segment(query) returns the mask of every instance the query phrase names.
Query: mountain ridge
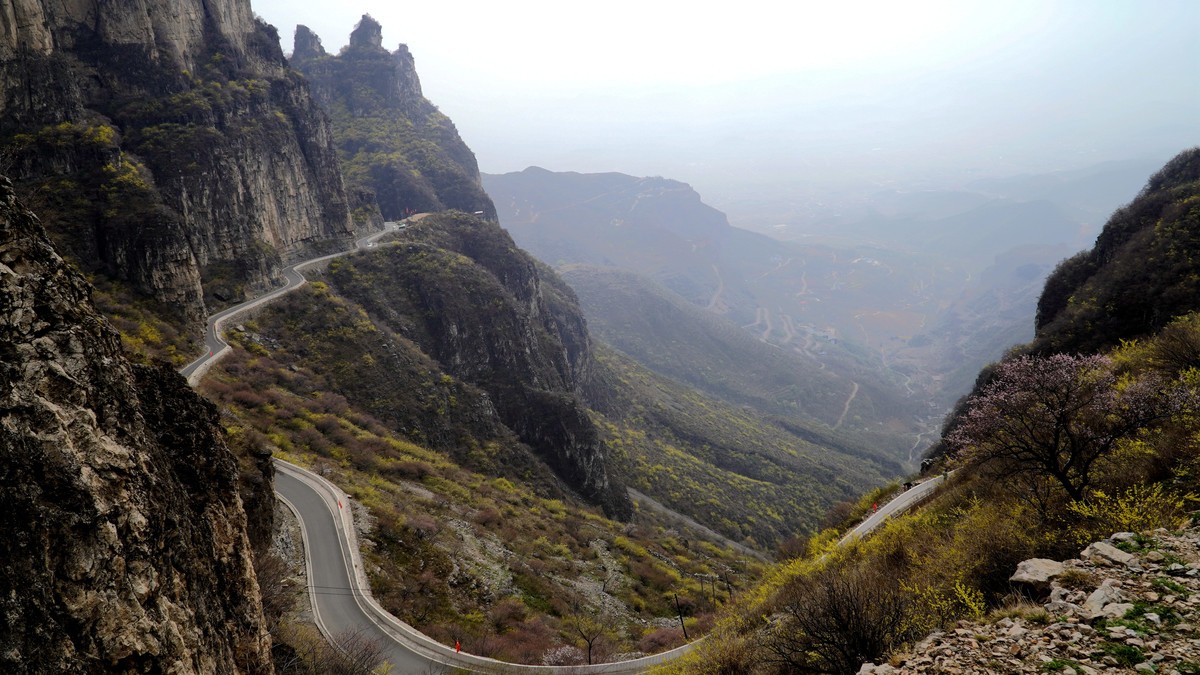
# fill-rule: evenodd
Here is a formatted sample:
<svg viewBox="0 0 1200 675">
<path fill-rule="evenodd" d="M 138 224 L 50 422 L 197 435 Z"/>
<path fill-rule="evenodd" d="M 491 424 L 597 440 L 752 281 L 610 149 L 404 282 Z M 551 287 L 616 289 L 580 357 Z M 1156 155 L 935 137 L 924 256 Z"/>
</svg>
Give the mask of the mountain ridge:
<svg viewBox="0 0 1200 675">
<path fill-rule="evenodd" d="M 373 193 L 384 217 L 395 221 L 410 213 L 456 209 L 471 213 L 481 210 L 485 217 L 495 218 L 495 207 L 480 186 L 480 175 L 474 154 L 462 140 L 452 122 L 424 96 L 411 52 L 403 43 L 392 53 L 382 46 L 382 26 L 366 14 L 352 32 L 348 45 L 336 55 L 326 53 L 318 36 L 302 24 L 296 28 L 290 64 L 306 76 L 316 99 L 332 119 L 333 134 L 348 182 Z"/>
</svg>

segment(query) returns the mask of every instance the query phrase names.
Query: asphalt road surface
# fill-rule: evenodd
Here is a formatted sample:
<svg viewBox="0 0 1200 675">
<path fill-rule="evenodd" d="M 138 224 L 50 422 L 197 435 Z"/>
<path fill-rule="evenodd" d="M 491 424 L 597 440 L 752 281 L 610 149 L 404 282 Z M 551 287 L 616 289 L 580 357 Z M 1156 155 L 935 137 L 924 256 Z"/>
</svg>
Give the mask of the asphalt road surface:
<svg viewBox="0 0 1200 675">
<path fill-rule="evenodd" d="M 338 487 L 306 470 L 276 459 L 276 492 L 297 515 L 303 534 L 309 588 L 315 620 L 322 632 L 336 642 L 339 636 L 356 633 L 383 646 L 383 656 L 391 665 L 391 673 L 434 673 L 463 671 L 494 674 L 525 673 L 565 673 L 627 675 L 644 672 L 653 666 L 673 659 L 692 649 L 695 642 L 670 651 L 634 660 L 586 666 L 551 667 L 510 664 L 455 651 L 435 641 L 396 619 L 380 607 L 366 591 L 361 558 L 354 540 L 348 500 Z"/>
<path fill-rule="evenodd" d="M 379 643 L 393 675 L 446 673 L 456 671 L 484 673 L 603 673 L 621 675 L 639 673 L 690 651 L 696 642 L 663 653 L 631 661 L 585 666 L 556 667 L 515 665 L 466 654 L 460 654 L 422 634 L 384 611 L 369 594 L 346 497 L 338 488 L 310 472 L 276 459 L 276 493 L 296 514 L 303 533 L 309 589 L 316 624 L 331 641 L 352 633 Z M 306 282 L 301 271 L 307 266 L 352 252 L 344 251 L 297 263 L 282 270 L 287 284 L 262 296 L 227 309 L 208 318 L 205 339 L 206 353 L 180 371 L 193 386 L 230 347 L 220 336 L 223 322 L 302 286 Z M 896 497 L 847 534 L 843 541 L 869 533 L 888 517 L 908 508 L 930 493 L 943 478 L 938 477 L 920 484 Z M 354 250 L 369 249 L 379 237 L 404 227 L 393 223 L 383 231 L 358 240 Z"/>
<path fill-rule="evenodd" d="M 347 543 L 341 520 L 336 518 L 327 499 L 284 463 L 278 463 L 275 484 L 277 495 L 295 512 L 302 527 L 309 585 L 315 620 L 322 632 L 335 639 L 358 631 L 361 638 L 372 640 L 383 646 L 383 656 L 392 666 L 392 673 L 413 673 L 436 672 L 435 663 L 404 645 L 382 626 L 370 620 L 370 615 L 363 605 L 363 594 L 347 562 L 352 559 L 345 547 Z M 344 501 L 339 508 L 349 508 Z"/>
<path fill-rule="evenodd" d="M 920 500 L 932 494 L 934 488 L 944 480 L 944 476 L 937 476 L 920 483 L 901 493 L 881 507 L 843 537 L 839 543 L 843 544 L 854 538 L 860 538 L 880 526 L 886 519 L 904 511 L 916 504 Z"/>
<path fill-rule="evenodd" d="M 354 249 L 318 257 L 294 264 L 284 269 L 285 285 L 261 296 L 228 308 L 209 317 L 205 333 L 205 354 L 183 368 L 180 372 L 194 386 L 200 377 L 217 361 L 222 357 L 229 346 L 220 336 L 222 324 L 230 318 L 273 300 L 304 285 L 306 281 L 300 270 L 310 265 L 345 255 L 355 250 L 363 250 L 373 247 L 376 240 L 385 235 L 398 230 L 403 226 L 403 220 L 401 224 L 389 223 L 383 231 L 357 240 Z"/>
</svg>

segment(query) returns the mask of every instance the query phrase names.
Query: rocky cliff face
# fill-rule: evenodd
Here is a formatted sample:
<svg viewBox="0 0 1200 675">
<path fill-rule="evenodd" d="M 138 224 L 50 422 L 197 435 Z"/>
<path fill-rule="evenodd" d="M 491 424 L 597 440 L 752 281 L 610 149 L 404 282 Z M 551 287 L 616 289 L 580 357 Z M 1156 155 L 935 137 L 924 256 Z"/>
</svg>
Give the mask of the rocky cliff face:
<svg viewBox="0 0 1200 675">
<path fill-rule="evenodd" d="M 476 158 L 459 136 L 452 122 L 424 97 L 411 53 L 404 44 L 391 54 L 383 47 L 381 25 L 369 16 L 364 16 L 352 33 L 348 46 L 338 56 L 326 53 L 319 38 L 304 26 L 297 26 L 291 63 L 308 77 L 315 97 L 330 114 L 348 181 L 374 191 L 384 217 L 396 219 L 409 212 L 457 209 L 469 212 L 482 211 L 487 218 L 495 219 L 495 207 L 482 189 Z"/>
<path fill-rule="evenodd" d="M 88 284 L 55 253 L 35 218 L 16 204 L 11 183 L 0 178 L 0 418 L 0 557 L 6 562 L 0 572 L 0 670 L 13 673 L 68 672 L 150 673 L 155 672 L 266 673 L 272 670 L 241 500 L 237 497 L 237 463 L 217 428 L 215 408 L 189 390 L 181 377 L 162 367 L 132 365 L 122 354 L 117 335 L 91 306 Z"/>
<path fill-rule="evenodd" d="M 227 281 L 260 285 L 268 283 L 279 262 L 350 238 L 355 228 L 349 212 L 363 200 L 346 196 L 327 120 L 310 98 L 304 82 L 285 65 L 275 29 L 254 18 L 248 0 L 156 0 L 109 2 L 94 0 L 19 0 L 0 9 L 0 133 L 14 178 L 53 233 L 84 266 L 133 282 L 159 299 L 181 305 L 193 318 L 203 315 L 204 283 Z"/>
<path fill-rule="evenodd" d="M 416 343 L 448 373 L 487 392 L 501 420 L 571 487 L 614 517 L 626 518 L 632 511 L 627 495 L 608 466 L 607 450 L 579 397 L 592 365 L 591 347 L 582 315 L 569 288 L 559 280 L 547 284 L 534 259 L 516 247 L 509 236 L 495 224 L 458 212 L 427 217 L 407 230 L 398 244 L 369 256 L 359 256 L 331 266 L 331 281 L 340 292 L 363 306 L 369 316 Z"/>
</svg>

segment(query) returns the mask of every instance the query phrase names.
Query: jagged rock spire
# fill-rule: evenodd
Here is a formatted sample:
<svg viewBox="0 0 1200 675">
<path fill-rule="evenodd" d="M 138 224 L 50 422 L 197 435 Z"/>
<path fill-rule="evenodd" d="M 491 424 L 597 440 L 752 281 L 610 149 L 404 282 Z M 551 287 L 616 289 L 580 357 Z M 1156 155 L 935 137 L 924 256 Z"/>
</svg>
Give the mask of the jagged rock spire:
<svg viewBox="0 0 1200 675">
<path fill-rule="evenodd" d="M 318 36 L 306 26 L 302 25 L 297 25 L 294 36 L 294 42 L 292 60 L 307 60 L 328 55 L 323 46 L 320 37 Z"/>
<path fill-rule="evenodd" d="M 362 18 L 350 35 L 349 49 L 363 49 L 382 50 L 382 25 L 368 14 L 364 14 Z"/>
</svg>

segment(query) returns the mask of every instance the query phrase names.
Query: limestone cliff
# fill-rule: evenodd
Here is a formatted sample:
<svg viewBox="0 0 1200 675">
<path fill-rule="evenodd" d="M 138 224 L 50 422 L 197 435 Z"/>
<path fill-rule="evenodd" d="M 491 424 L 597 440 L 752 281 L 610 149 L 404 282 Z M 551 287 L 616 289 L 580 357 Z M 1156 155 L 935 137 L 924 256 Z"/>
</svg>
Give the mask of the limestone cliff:
<svg viewBox="0 0 1200 675">
<path fill-rule="evenodd" d="M 269 282 L 281 260 L 302 256 L 315 249 L 341 245 L 356 229 L 349 212 L 357 206 L 365 221 L 371 215 L 364 195 L 348 195 L 341 177 L 327 119 L 311 99 L 303 80 L 286 66 L 275 30 L 254 17 L 248 0 L 17 0 L 0 7 L 0 136 L 11 175 L 61 246 L 87 268 L 132 281 L 159 299 L 180 305 L 192 319 L 204 315 L 204 285 L 261 286 Z"/>
<path fill-rule="evenodd" d="M 89 285 L 55 253 L 36 219 L 17 205 L 11 183 L 0 177 L 0 514 L 0 617 L 0 671 L 8 673 L 75 672 L 146 673 L 158 672 L 265 673 L 272 671 L 242 504 L 237 495 L 237 464 L 217 427 L 215 408 L 189 390 L 181 377 L 162 366 L 134 366 L 123 356 L 117 334 L 91 306 Z"/>
<path fill-rule="evenodd" d="M 383 47 L 380 23 L 365 15 L 351 34 L 349 45 L 337 55 L 326 54 L 319 38 L 303 25 L 296 29 L 291 63 L 308 77 L 315 97 L 330 114 L 348 182 L 373 190 L 384 217 L 401 218 L 405 212 L 438 211 L 450 208 L 471 212 L 482 211 L 487 218 L 495 219 L 495 208 L 483 189 L 475 156 L 459 136 L 452 122 L 424 97 L 411 53 L 404 44 L 391 54 Z"/>
</svg>

